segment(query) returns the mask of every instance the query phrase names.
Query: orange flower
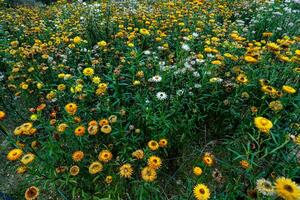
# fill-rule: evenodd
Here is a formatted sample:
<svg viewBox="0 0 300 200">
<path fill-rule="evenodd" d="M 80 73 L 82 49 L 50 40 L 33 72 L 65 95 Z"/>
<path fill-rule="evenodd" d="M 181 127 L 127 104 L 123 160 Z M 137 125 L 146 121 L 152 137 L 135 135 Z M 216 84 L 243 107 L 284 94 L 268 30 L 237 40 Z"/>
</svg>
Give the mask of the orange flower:
<svg viewBox="0 0 300 200">
<path fill-rule="evenodd" d="M 206 152 L 203 157 L 202 159 L 205 165 L 210 166 L 212 166 L 214 163 L 214 156 L 210 153 Z"/>
<path fill-rule="evenodd" d="M 91 121 L 90 121 L 88 125 L 91 126 L 96 126 L 97 125 L 97 121 L 93 120 Z"/>
<path fill-rule="evenodd" d="M 249 162 L 246 160 L 242 160 L 241 159 L 240 164 L 243 169 L 248 169 L 250 166 Z"/>
<path fill-rule="evenodd" d="M 36 110 L 39 111 L 43 110 L 46 106 L 46 104 L 42 103 L 44 104 L 39 104 L 41 105 L 37 106 Z"/>
<path fill-rule="evenodd" d="M 72 155 L 72 159 L 76 162 L 77 162 L 82 160 L 84 156 L 84 153 L 81 151 L 75 151 Z"/>
<path fill-rule="evenodd" d="M 83 136 L 85 132 L 85 127 L 84 126 L 80 126 L 76 128 L 74 133 L 75 133 L 76 136 Z"/>
<path fill-rule="evenodd" d="M 160 139 L 159 144 L 160 147 L 166 147 L 168 143 L 167 139 Z"/>
<path fill-rule="evenodd" d="M 8 160 L 13 161 L 17 160 L 22 156 L 23 152 L 21 149 L 14 149 L 12 150 L 8 153 L 7 158 Z"/>
<path fill-rule="evenodd" d="M 105 125 L 108 125 L 109 123 L 110 122 L 106 119 L 101 119 L 99 123 L 99 124 L 101 127 Z"/>
<path fill-rule="evenodd" d="M 5 118 L 6 114 L 4 111 L 0 111 L 0 121 L 4 119 Z"/>
</svg>

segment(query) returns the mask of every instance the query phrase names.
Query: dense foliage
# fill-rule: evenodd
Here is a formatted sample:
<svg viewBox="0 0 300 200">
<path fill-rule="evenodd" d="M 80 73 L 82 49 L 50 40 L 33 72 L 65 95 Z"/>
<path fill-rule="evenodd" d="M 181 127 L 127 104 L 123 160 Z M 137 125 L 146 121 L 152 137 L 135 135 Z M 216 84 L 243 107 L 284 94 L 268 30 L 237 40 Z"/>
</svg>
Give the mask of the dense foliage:
<svg viewBox="0 0 300 200">
<path fill-rule="evenodd" d="M 27 199 L 33 199 L 44 194 L 49 190 L 66 199 L 200 199 L 279 199 L 296 200 L 300 198 L 300 189 L 296 182 L 299 176 L 300 112 L 299 80 L 300 74 L 300 3 L 285 1 L 268 2 L 262 1 L 194 0 L 190 1 L 96 2 L 85 3 L 79 2 L 68 3 L 60 1 L 47 6 L 24 6 L 11 7 L 2 1 L 0 13 L 1 18 L 0 85 L 1 100 L 0 105 L 0 129 L 12 147 L 4 152 L 10 162 L 7 170 L 14 171 L 22 177 L 20 194 Z"/>
</svg>

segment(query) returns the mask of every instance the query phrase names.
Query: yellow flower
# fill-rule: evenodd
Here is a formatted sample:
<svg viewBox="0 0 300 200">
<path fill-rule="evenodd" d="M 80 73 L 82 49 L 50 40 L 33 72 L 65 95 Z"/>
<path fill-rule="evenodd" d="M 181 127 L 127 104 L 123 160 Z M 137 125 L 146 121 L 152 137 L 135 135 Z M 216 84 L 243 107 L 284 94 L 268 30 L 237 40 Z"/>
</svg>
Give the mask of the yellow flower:
<svg viewBox="0 0 300 200">
<path fill-rule="evenodd" d="M 261 35 L 263 35 L 263 37 L 270 37 L 274 34 L 271 32 L 265 32 Z"/>
<path fill-rule="evenodd" d="M 78 36 L 77 36 L 73 38 L 73 42 L 76 44 L 80 43 L 82 39 Z"/>
<path fill-rule="evenodd" d="M 17 41 L 14 41 L 10 42 L 10 45 L 14 48 L 16 48 L 19 44 L 19 42 Z"/>
<path fill-rule="evenodd" d="M 147 182 L 151 182 L 155 180 L 157 178 L 157 174 L 155 170 L 156 169 L 153 169 L 147 166 L 148 167 L 145 167 L 143 168 L 141 173 L 142 177 L 143 180 Z"/>
<path fill-rule="evenodd" d="M 110 161 L 112 158 L 112 153 L 108 150 L 103 150 L 99 153 L 98 158 L 99 160 L 106 163 Z"/>
<path fill-rule="evenodd" d="M 103 166 L 100 162 L 96 161 L 92 163 L 91 163 L 89 167 L 89 173 L 91 174 L 95 174 L 101 172 L 103 170 Z"/>
<path fill-rule="evenodd" d="M 106 133 L 104 134 L 108 134 L 111 133 L 112 129 L 110 125 L 105 125 L 101 127 L 101 132 Z"/>
<path fill-rule="evenodd" d="M 243 84 L 249 83 L 248 82 L 248 80 L 246 75 L 244 74 L 239 74 L 236 79 L 237 82 Z"/>
<path fill-rule="evenodd" d="M 254 122 L 255 126 L 262 132 L 265 133 L 269 133 L 270 130 L 273 126 L 272 122 L 269 120 L 263 117 L 255 117 Z"/>
<path fill-rule="evenodd" d="M 96 44 L 100 47 L 104 47 L 108 45 L 107 44 L 105 41 L 101 41 Z"/>
<path fill-rule="evenodd" d="M 62 133 L 63 131 L 64 133 L 65 129 L 69 126 L 65 123 L 61 123 L 63 124 L 59 124 L 57 128 L 57 131 Z"/>
<path fill-rule="evenodd" d="M 296 136 L 294 142 L 298 145 L 300 145 L 300 134 Z"/>
<path fill-rule="evenodd" d="M 219 60 L 215 60 L 211 62 L 212 64 L 217 65 L 222 65 L 222 62 Z"/>
<path fill-rule="evenodd" d="M 40 82 L 36 84 L 37 88 L 40 89 L 44 86 L 42 82 L 41 84 Z"/>
<path fill-rule="evenodd" d="M 266 45 L 268 49 L 275 51 L 279 51 L 280 49 L 280 48 L 276 43 L 272 42 L 270 43 L 269 43 Z"/>
<path fill-rule="evenodd" d="M 284 85 L 282 88 L 282 90 L 286 92 L 287 93 L 292 94 L 296 93 L 296 89 L 294 89 L 294 88 L 290 86 Z"/>
<path fill-rule="evenodd" d="M 283 107 L 282 103 L 278 100 L 276 101 L 274 101 L 270 102 L 269 107 L 271 110 L 275 111 L 279 111 L 283 109 Z"/>
<path fill-rule="evenodd" d="M 8 160 L 13 161 L 17 160 L 22 156 L 23 152 L 21 149 L 14 149 L 12 150 L 8 153 L 7 158 Z"/>
<path fill-rule="evenodd" d="M 132 43 L 128 43 L 127 46 L 132 48 L 133 46 L 134 48 L 134 44 Z"/>
<path fill-rule="evenodd" d="M 193 168 L 193 172 L 196 176 L 200 176 L 202 173 L 202 169 L 199 167 L 195 167 Z"/>
<path fill-rule="evenodd" d="M 112 176 L 108 176 L 105 178 L 105 182 L 108 184 L 110 184 L 111 183 L 113 179 Z"/>
<path fill-rule="evenodd" d="M 59 84 L 57 87 L 58 90 L 61 91 L 65 90 L 66 88 L 65 84 Z"/>
<path fill-rule="evenodd" d="M 35 159 L 35 155 L 31 153 L 28 153 L 24 155 L 21 159 L 22 164 L 26 165 L 30 163 Z"/>
<path fill-rule="evenodd" d="M 27 171 L 27 167 L 25 166 L 19 166 L 16 170 L 16 171 L 18 174 L 22 174 L 26 172 Z"/>
<path fill-rule="evenodd" d="M 150 33 L 147 29 L 143 28 L 141 28 L 140 31 L 141 34 L 144 35 L 150 35 Z"/>
<path fill-rule="evenodd" d="M 129 178 L 131 177 L 133 173 L 133 169 L 131 165 L 132 164 L 128 164 L 128 163 L 123 165 L 119 168 L 119 172 L 122 177 Z"/>
<path fill-rule="evenodd" d="M 68 103 L 65 107 L 65 109 L 69 114 L 74 115 L 77 111 L 77 105 L 74 103 Z"/>
<path fill-rule="evenodd" d="M 151 168 L 156 170 L 160 168 L 162 164 L 162 162 L 160 158 L 156 156 L 150 156 L 152 157 L 148 158 L 148 166 Z"/>
<path fill-rule="evenodd" d="M 153 151 L 157 150 L 159 147 L 159 145 L 157 141 L 153 140 L 152 140 L 148 142 L 148 147 Z"/>
<path fill-rule="evenodd" d="M 142 83 L 138 80 L 134 80 L 136 81 L 133 81 L 133 85 L 136 86 L 141 84 Z"/>
<path fill-rule="evenodd" d="M 277 178 L 275 182 L 275 187 L 277 195 L 284 199 L 285 200 L 299 200 L 300 198 L 300 189 L 298 185 L 290 179 L 289 178 L 281 177 L 279 178 Z"/>
<path fill-rule="evenodd" d="M 134 156 L 135 158 L 140 160 L 144 158 L 144 154 L 143 150 L 139 150 L 141 149 L 134 151 L 132 154 L 133 158 Z"/>
<path fill-rule="evenodd" d="M 85 68 L 83 71 L 83 74 L 86 76 L 92 76 L 94 73 L 94 69 L 87 67 L 89 68 Z"/>
<path fill-rule="evenodd" d="M 210 191 L 208 187 L 206 185 L 202 184 L 199 184 L 195 186 L 193 191 L 194 193 L 195 198 L 198 200 L 208 200 L 210 197 Z"/>
<path fill-rule="evenodd" d="M 271 95 L 272 96 L 277 94 L 277 90 L 273 87 L 268 85 L 263 85 L 265 86 L 262 86 L 261 90 L 265 93 Z"/>
<path fill-rule="evenodd" d="M 92 82 L 96 84 L 99 84 L 101 81 L 100 77 L 96 76 L 94 78 L 93 76 Z"/>
<path fill-rule="evenodd" d="M 30 118 L 32 121 L 36 121 L 38 118 L 39 117 L 35 114 L 32 114 L 30 117 Z"/>
<path fill-rule="evenodd" d="M 258 61 L 258 60 L 251 56 L 245 56 L 244 59 L 246 62 L 251 63 L 257 63 Z"/>
</svg>

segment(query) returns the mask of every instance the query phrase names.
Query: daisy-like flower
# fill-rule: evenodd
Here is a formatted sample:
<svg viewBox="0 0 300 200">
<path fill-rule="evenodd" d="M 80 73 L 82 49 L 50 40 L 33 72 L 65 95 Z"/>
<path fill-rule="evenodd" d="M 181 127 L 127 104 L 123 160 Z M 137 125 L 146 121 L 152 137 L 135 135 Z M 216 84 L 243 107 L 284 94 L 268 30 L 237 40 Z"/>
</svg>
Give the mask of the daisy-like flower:
<svg viewBox="0 0 300 200">
<path fill-rule="evenodd" d="M 194 193 L 195 198 L 198 200 L 208 200 L 210 197 L 210 191 L 208 187 L 206 185 L 202 184 L 199 184 L 195 186 L 193 191 Z"/>
<path fill-rule="evenodd" d="M 256 188 L 258 192 L 266 196 L 271 196 L 275 194 L 275 191 L 273 186 L 272 183 L 263 178 L 259 179 L 258 179 L 256 183 Z"/>
<path fill-rule="evenodd" d="M 152 168 L 147 166 L 148 167 L 145 167 L 143 168 L 141 173 L 142 177 L 143 180 L 147 182 L 151 182 L 155 180 L 157 178 L 157 174 L 154 168 L 153 170 Z"/>
<path fill-rule="evenodd" d="M 133 169 L 131 165 L 132 164 L 125 163 L 127 164 L 122 165 L 119 169 L 119 172 L 121 176 L 125 178 L 129 178 L 131 177 L 133 173 Z"/>
<path fill-rule="evenodd" d="M 167 94 L 165 92 L 158 92 L 156 95 L 157 99 L 162 100 L 168 99 L 166 98 L 168 97 Z"/>
<path fill-rule="evenodd" d="M 157 75 L 154 76 L 147 81 L 151 82 L 161 82 L 162 78 L 161 76 Z"/>
<path fill-rule="evenodd" d="M 300 189 L 298 185 L 290 179 L 289 178 L 281 177 L 277 179 L 275 183 L 275 187 L 277 195 L 286 200 L 299 200 L 300 198 Z"/>
</svg>

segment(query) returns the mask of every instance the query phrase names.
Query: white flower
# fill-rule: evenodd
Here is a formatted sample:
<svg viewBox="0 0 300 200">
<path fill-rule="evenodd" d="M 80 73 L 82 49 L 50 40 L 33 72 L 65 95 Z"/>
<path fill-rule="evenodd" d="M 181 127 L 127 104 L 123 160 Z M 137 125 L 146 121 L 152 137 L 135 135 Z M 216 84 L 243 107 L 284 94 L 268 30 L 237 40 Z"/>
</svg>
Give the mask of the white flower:
<svg viewBox="0 0 300 200">
<path fill-rule="evenodd" d="M 156 99 L 163 100 L 167 99 L 168 96 L 167 95 L 165 92 L 157 92 L 156 97 L 158 98 Z"/>
<path fill-rule="evenodd" d="M 194 87 L 197 88 L 201 88 L 201 84 L 195 84 Z"/>
<path fill-rule="evenodd" d="M 184 65 L 186 68 L 190 68 L 192 66 L 187 62 L 185 62 Z"/>
<path fill-rule="evenodd" d="M 150 79 L 147 81 L 152 82 L 160 82 L 162 79 L 162 77 L 158 75 L 157 75 L 155 76 L 154 76 Z"/>
<path fill-rule="evenodd" d="M 163 61 L 161 61 L 157 64 L 161 65 L 165 65 L 165 62 Z"/>
<path fill-rule="evenodd" d="M 188 46 L 189 45 L 184 43 L 182 46 L 182 49 L 186 51 L 190 51 L 190 47 Z"/>
<path fill-rule="evenodd" d="M 151 53 L 151 51 L 147 50 L 145 50 L 144 53 L 146 55 L 150 55 Z"/>
<path fill-rule="evenodd" d="M 193 71 L 193 76 L 196 77 L 200 77 L 200 73 L 196 71 L 194 73 Z"/>
<path fill-rule="evenodd" d="M 206 61 L 201 59 L 196 59 L 196 62 L 199 63 L 204 63 Z"/>
<path fill-rule="evenodd" d="M 258 179 L 256 183 L 256 188 L 258 192 L 264 195 L 269 196 L 274 195 L 275 191 L 274 192 L 274 188 L 271 182 L 268 181 L 263 178 L 262 179 Z"/>
<path fill-rule="evenodd" d="M 199 34 L 195 32 L 191 34 L 194 36 L 192 37 L 196 37 L 195 38 L 199 36 Z"/>
<path fill-rule="evenodd" d="M 208 59 L 209 58 L 213 58 L 215 56 L 212 54 L 207 54 Z"/>
</svg>

